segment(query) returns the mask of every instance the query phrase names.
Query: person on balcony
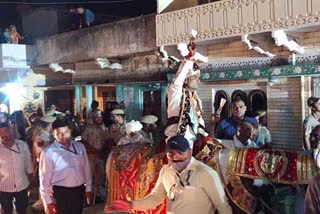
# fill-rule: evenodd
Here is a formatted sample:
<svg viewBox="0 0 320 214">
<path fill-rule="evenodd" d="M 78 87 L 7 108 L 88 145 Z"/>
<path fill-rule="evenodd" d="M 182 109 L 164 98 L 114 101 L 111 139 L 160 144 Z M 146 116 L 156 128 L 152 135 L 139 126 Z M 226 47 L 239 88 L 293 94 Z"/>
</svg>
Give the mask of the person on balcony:
<svg viewBox="0 0 320 214">
<path fill-rule="evenodd" d="M 10 35 L 9 28 L 5 28 L 4 32 L 3 33 L 4 38 L 5 42 L 6 43 L 10 44 L 11 43 L 11 39 Z"/>
<path fill-rule="evenodd" d="M 304 149 L 309 150 L 311 149 L 310 140 L 310 134 L 315 127 L 320 124 L 320 98 L 316 97 L 309 97 L 307 101 L 307 104 L 311 110 L 311 114 L 305 118 L 304 122 L 303 120 L 304 136 Z"/>
<path fill-rule="evenodd" d="M 72 6 L 69 8 L 70 22 L 70 28 L 71 30 L 75 30 L 79 29 L 80 19 L 81 21 L 81 15 L 78 13 L 76 8 Z"/>
<path fill-rule="evenodd" d="M 10 35 L 11 43 L 14 44 L 19 44 L 19 41 L 23 39 L 23 38 L 17 31 L 16 27 L 14 25 L 10 25 Z"/>
<path fill-rule="evenodd" d="M 88 9 L 86 9 L 82 7 L 78 7 L 77 10 L 77 12 L 81 15 L 80 28 L 83 28 L 92 26 L 95 20 L 95 16 L 93 12 Z"/>
</svg>

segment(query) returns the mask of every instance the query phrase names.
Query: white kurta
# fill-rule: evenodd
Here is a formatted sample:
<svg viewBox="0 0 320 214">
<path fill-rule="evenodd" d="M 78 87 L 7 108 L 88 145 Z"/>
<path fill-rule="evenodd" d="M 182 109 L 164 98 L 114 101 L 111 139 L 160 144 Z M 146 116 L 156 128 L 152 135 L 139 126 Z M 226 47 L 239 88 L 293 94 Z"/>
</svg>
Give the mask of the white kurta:
<svg viewBox="0 0 320 214">
<path fill-rule="evenodd" d="M 181 103 L 183 95 L 183 87 L 184 83 L 189 71 L 193 68 L 193 61 L 182 62 L 177 72 L 175 77 L 169 87 L 167 93 L 168 101 L 167 112 L 168 118 L 180 116 L 181 107 Z M 199 133 L 198 132 L 198 121 L 195 117 L 199 117 L 199 123 L 204 127 L 204 122 L 199 112 L 196 113 L 199 114 L 195 116 L 191 106 L 189 113 L 190 118 L 192 123 L 193 123 L 193 127 L 187 126 L 185 134 L 185 138 L 189 141 L 191 147 L 193 146 L 193 142 L 196 138 L 195 134 Z M 172 137 L 177 135 L 178 124 L 172 124 L 165 129 L 165 134 L 167 137 L 166 141 Z M 190 101 L 192 106 L 197 106 L 197 102 L 192 96 Z M 207 133 L 200 133 L 207 137 Z M 199 104 L 201 105 L 201 100 Z"/>
</svg>

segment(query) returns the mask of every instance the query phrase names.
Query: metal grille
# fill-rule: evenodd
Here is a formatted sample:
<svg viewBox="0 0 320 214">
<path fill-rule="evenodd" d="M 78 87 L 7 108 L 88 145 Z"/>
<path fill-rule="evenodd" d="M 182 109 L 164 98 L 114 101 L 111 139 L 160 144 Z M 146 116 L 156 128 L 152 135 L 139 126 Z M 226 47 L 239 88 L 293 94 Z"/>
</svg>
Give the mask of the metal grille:
<svg viewBox="0 0 320 214">
<path fill-rule="evenodd" d="M 312 82 L 313 84 L 313 96 L 318 97 L 320 97 L 320 77 L 314 77 Z"/>
</svg>

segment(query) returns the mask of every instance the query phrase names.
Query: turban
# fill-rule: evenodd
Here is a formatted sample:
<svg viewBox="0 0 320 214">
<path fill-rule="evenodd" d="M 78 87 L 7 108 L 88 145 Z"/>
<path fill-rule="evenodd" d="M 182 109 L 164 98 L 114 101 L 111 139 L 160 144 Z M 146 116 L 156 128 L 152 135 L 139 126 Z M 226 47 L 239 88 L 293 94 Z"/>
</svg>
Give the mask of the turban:
<svg viewBox="0 0 320 214">
<path fill-rule="evenodd" d="M 129 133 L 140 131 L 142 128 L 142 124 L 138 121 L 136 121 L 132 120 L 132 121 L 126 124 L 125 126 L 126 130 L 126 134 L 131 134 Z"/>
</svg>

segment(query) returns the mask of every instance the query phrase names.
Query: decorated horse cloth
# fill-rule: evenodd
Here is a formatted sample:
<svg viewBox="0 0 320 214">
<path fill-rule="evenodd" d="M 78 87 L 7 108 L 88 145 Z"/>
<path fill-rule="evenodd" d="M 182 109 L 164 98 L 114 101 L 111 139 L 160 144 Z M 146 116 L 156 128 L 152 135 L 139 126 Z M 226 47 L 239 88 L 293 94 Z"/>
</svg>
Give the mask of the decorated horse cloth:
<svg viewBox="0 0 320 214">
<path fill-rule="evenodd" d="M 248 188 L 247 182 L 243 183 L 249 178 L 253 181 L 262 180 L 270 182 L 274 182 L 273 186 L 275 191 L 271 194 L 271 203 L 281 203 L 285 205 L 286 209 L 294 209 L 294 204 L 292 199 L 289 200 L 291 204 L 291 208 L 288 207 L 288 198 L 296 197 L 296 184 L 307 184 L 316 171 L 316 167 L 313 163 L 312 156 L 297 152 L 290 152 L 273 150 L 251 149 L 225 149 L 217 140 L 207 137 L 199 140 L 195 143 L 193 155 L 199 160 L 205 163 L 212 168 L 217 171 L 224 186 L 227 194 L 232 202 L 245 213 L 255 213 L 259 207 L 259 201 L 261 205 L 261 199 L 252 194 L 252 189 L 256 190 L 259 187 Z M 281 197 L 280 193 L 284 190 L 287 192 L 285 197 Z M 280 196 L 281 200 L 274 201 Z M 270 194 L 265 191 L 264 195 Z M 290 211 L 283 213 L 291 213 Z"/>
<path fill-rule="evenodd" d="M 213 138 L 207 137 L 198 140 L 194 143 L 193 156 L 197 159 L 205 163 L 213 169 L 217 171 L 223 184 L 227 194 L 231 201 L 242 211 L 246 213 L 255 213 L 259 206 L 260 199 L 253 195 L 244 181 L 247 179 L 263 179 L 271 181 L 280 186 L 273 197 L 269 197 L 273 200 L 281 196 L 280 192 L 284 192 L 288 195 L 287 190 L 291 190 L 294 184 L 306 184 L 316 171 L 311 156 L 297 152 L 289 152 L 272 150 L 252 149 L 234 149 L 228 150 L 223 148 L 223 145 Z M 161 151 L 154 151 L 154 148 L 147 144 L 129 144 L 121 146 L 117 146 L 113 152 L 111 167 L 108 196 L 108 204 L 117 199 L 133 200 L 142 198 L 149 194 L 157 181 L 158 175 L 162 167 L 166 162 L 165 154 L 162 147 Z M 166 213 L 165 201 L 154 209 L 143 212 L 140 211 L 135 213 Z"/>
<path fill-rule="evenodd" d="M 161 169 L 165 160 L 165 153 L 157 153 L 150 156 L 154 149 L 150 144 L 142 143 L 135 143 L 133 144 L 128 144 L 115 147 L 112 154 L 110 172 L 110 179 L 108 183 L 108 192 L 107 205 L 110 205 L 112 201 L 121 199 L 126 200 L 135 200 L 140 199 L 148 195 L 154 187 Z M 164 202 L 153 209 L 146 211 L 135 211 L 135 213 L 142 214 L 166 214 L 166 204 Z"/>
<path fill-rule="evenodd" d="M 228 174 L 233 175 L 243 177 L 256 179 L 257 178 L 263 178 L 276 183 L 289 184 L 307 184 L 310 180 L 316 173 L 316 167 L 312 158 L 310 155 L 305 154 L 297 152 L 275 151 L 271 150 L 251 149 L 233 149 L 229 151 Z"/>
</svg>

